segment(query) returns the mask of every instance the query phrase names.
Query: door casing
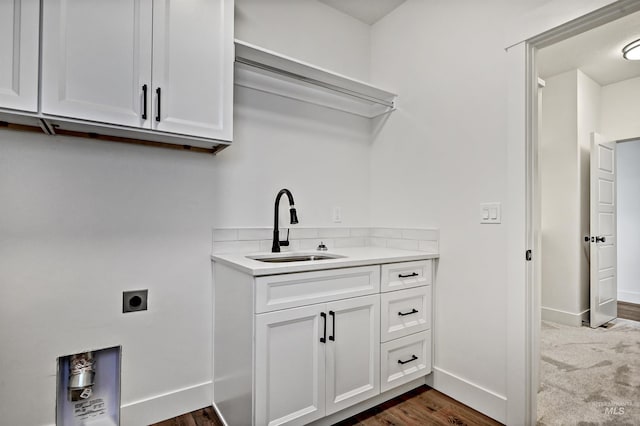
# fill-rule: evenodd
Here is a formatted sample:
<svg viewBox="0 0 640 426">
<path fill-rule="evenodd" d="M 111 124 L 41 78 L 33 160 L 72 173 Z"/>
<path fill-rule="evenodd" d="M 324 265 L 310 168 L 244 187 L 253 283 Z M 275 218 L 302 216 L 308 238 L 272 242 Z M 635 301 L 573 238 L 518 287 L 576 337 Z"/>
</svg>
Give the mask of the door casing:
<svg viewBox="0 0 640 426">
<path fill-rule="evenodd" d="M 507 210 L 510 217 L 507 232 L 507 401 L 506 424 L 535 425 L 539 347 L 539 322 L 540 300 L 536 295 L 540 293 L 539 255 L 539 216 L 537 140 L 538 118 L 538 91 L 535 58 L 537 49 L 553 44 L 640 10 L 640 0 L 555 0 L 546 4 L 512 25 L 506 44 L 507 58 L 508 107 L 507 178 Z M 526 250 L 534 250 L 532 261 L 525 261 Z"/>
</svg>

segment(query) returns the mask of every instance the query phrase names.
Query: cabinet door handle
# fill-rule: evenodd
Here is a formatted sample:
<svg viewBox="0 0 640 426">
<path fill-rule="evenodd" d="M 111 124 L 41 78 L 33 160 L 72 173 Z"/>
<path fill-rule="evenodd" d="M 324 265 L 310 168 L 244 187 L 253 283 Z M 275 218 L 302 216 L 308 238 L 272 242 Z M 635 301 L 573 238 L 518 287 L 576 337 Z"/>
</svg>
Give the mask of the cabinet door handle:
<svg viewBox="0 0 640 426">
<path fill-rule="evenodd" d="M 606 242 L 606 237 L 604 236 L 596 236 L 596 243 L 601 242 Z"/>
<path fill-rule="evenodd" d="M 155 120 L 158 122 L 160 122 L 161 118 L 161 89 L 159 86 L 156 90 L 157 100 L 157 107 Z"/>
<path fill-rule="evenodd" d="M 320 314 L 323 320 L 323 329 L 324 329 L 323 333 L 323 337 L 320 338 L 320 342 L 322 343 L 326 343 L 326 331 L 327 325 L 326 314 L 323 312 L 320 313 Z"/>
<path fill-rule="evenodd" d="M 412 355 L 410 359 L 405 361 L 399 360 L 398 359 L 398 364 L 402 364 L 401 365 L 417 360 L 419 358 L 416 355 Z"/>
<path fill-rule="evenodd" d="M 145 84 L 142 86 L 143 98 L 143 111 L 141 117 L 144 120 L 148 119 L 147 118 L 147 92 L 148 88 L 147 84 Z"/>
<path fill-rule="evenodd" d="M 399 279 L 400 278 L 404 278 L 413 277 L 420 275 L 416 272 L 412 272 L 414 273 L 404 275 L 402 274 L 398 274 Z"/>
<path fill-rule="evenodd" d="M 332 335 L 328 337 L 330 341 L 335 341 L 335 312 L 333 311 L 329 311 L 329 314 L 332 318 Z"/>
<path fill-rule="evenodd" d="M 413 314 L 420 312 L 414 308 L 409 312 L 398 312 L 398 315 L 401 316 L 405 316 Z"/>
</svg>

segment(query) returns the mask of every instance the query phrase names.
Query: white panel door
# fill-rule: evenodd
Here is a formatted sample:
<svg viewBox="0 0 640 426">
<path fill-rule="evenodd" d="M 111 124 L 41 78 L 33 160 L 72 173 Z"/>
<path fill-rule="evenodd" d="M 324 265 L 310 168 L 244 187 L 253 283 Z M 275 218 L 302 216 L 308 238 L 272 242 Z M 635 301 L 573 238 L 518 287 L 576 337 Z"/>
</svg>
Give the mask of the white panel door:
<svg viewBox="0 0 640 426">
<path fill-rule="evenodd" d="M 372 295 L 327 303 L 328 323 L 326 385 L 326 409 L 327 415 L 334 413 L 347 407 L 370 398 L 380 393 L 380 300 L 379 295 Z"/>
<path fill-rule="evenodd" d="M 0 5 L 0 108 L 5 108 L 36 112 L 38 107 L 38 69 L 39 47 L 39 0 L 1 0 Z"/>
<path fill-rule="evenodd" d="M 590 228 L 591 232 L 590 253 L 590 326 L 594 328 L 606 323 L 617 317 L 617 287 L 616 196 L 616 172 L 615 167 L 616 143 L 605 141 L 601 135 L 593 133 L 591 143 L 590 210 Z"/>
<path fill-rule="evenodd" d="M 326 332 L 326 316 L 324 303 L 305 307 L 289 309 L 256 315 L 255 378 L 255 425 L 302 425 L 325 416 L 325 343 L 321 342 Z"/>
<path fill-rule="evenodd" d="M 136 127 L 150 127 L 150 118 L 152 31 L 152 0 L 45 0 L 43 5 L 42 78 L 42 113 Z M 145 104 L 148 108 L 145 120 Z"/>
<path fill-rule="evenodd" d="M 234 51 L 233 42 L 233 0 L 154 0 L 153 29 L 153 93 L 154 105 L 153 128 L 162 131 L 225 140 L 232 140 L 233 74 Z"/>
</svg>

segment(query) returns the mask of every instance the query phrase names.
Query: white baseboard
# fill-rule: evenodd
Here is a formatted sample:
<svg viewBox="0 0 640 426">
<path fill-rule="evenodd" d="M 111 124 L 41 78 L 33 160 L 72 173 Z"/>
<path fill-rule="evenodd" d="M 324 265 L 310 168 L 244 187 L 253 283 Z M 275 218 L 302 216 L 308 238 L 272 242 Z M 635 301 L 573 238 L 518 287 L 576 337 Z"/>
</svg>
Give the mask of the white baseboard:
<svg viewBox="0 0 640 426">
<path fill-rule="evenodd" d="M 589 319 L 589 311 L 591 310 L 587 309 L 579 313 L 573 313 L 555 309 L 546 307 L 541 307 L 541 316 L 542 320 L 549 321 L 561 324 L 578 327 L 582 326 L 583 320 L 588 321 Z"/>
<path fill-rule="evenodd" d="M 502 423 L 506 423 L 507 400 L 505 396 L 498 394 L 457 376 L 438 367 L 434 367 L 432 375 L 428 376 L 427 381 L 428 385 L 441 392 Z"/>
<path fill-rule="evenodd" d="M 618 290 L 618 300 L 620 301 L 637 304 L 640 304 L 640 292 L 630 291 L 626 291 Z"/>
<path fill-rule="evenodd" d="M 210 381 L 164 394 L 122 405 L 121 410 L 121 426 L 132 426 L 147 425 L 171 418 L 212 405 L 211 404 L 212 399 L 213 383 Z"/>
</svg>

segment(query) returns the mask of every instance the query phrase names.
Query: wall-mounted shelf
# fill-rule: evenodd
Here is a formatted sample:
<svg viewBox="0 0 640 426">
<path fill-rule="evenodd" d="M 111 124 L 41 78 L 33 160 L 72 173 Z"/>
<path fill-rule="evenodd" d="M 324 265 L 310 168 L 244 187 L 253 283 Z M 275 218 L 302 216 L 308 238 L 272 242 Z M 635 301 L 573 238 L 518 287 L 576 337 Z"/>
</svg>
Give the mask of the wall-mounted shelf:
<svg viewBox="0 0 640 426">
<path fill-rule="evenodd" d="M 342 75 L 236 39 L 235 44 L 236 65 L 235 80 L 236 85 L 316 104 L 330 108 L 369 118 L 385 114 L 394 110 L 397 95 L 366 83 Z"/>
</svg>

